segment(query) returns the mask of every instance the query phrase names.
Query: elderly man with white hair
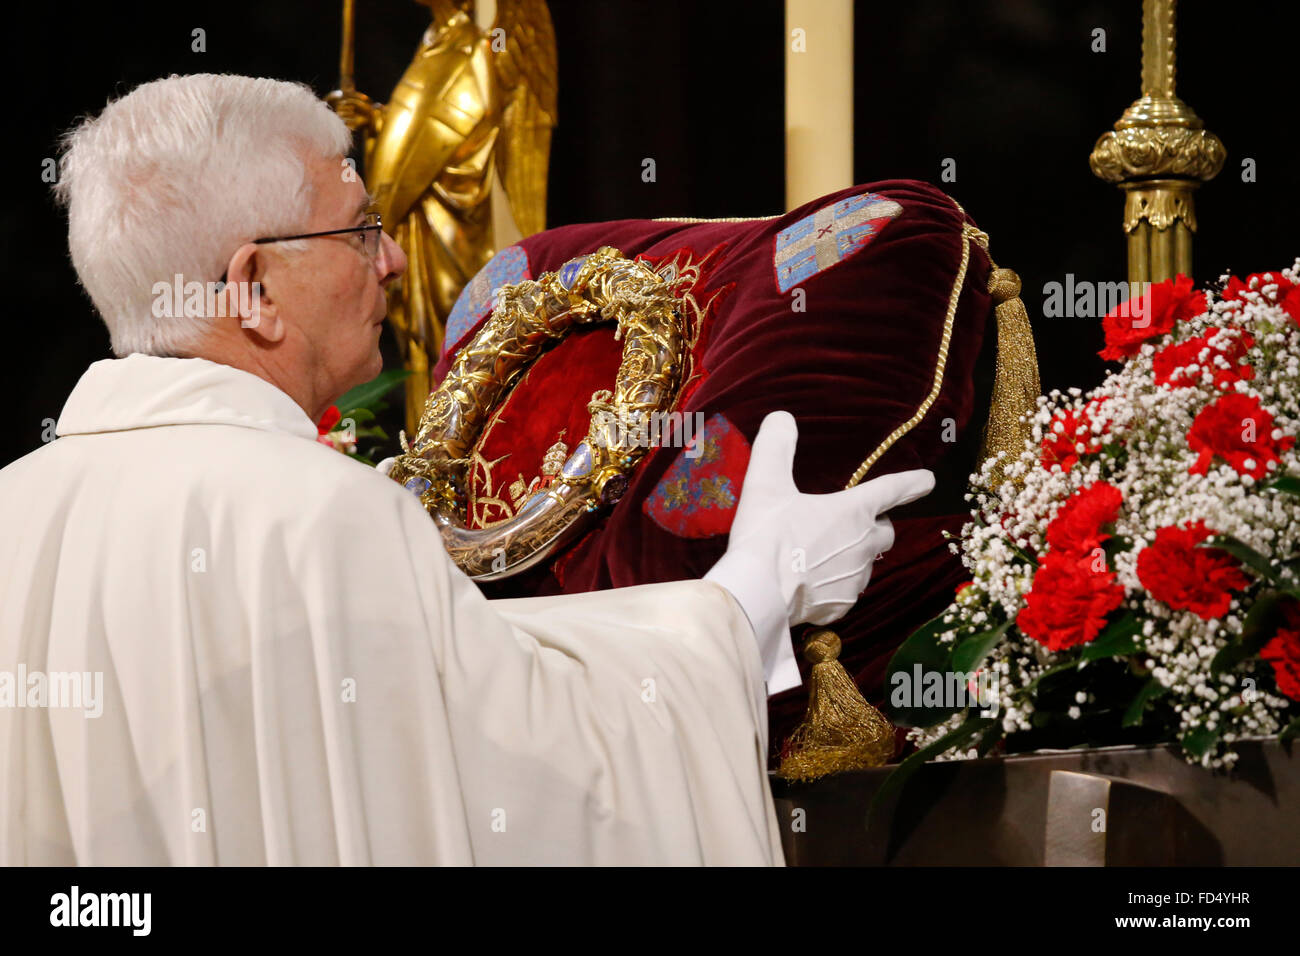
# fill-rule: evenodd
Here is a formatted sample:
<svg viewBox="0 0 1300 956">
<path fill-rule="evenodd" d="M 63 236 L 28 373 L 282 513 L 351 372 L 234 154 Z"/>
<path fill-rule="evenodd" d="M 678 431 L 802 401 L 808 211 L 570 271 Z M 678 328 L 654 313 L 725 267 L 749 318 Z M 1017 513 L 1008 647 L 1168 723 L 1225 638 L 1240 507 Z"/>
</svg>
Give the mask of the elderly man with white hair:
<svg viewBox="0 0 1300 956">
<path fill-rule="evenodd" d="M 406 259 L 368 211 L 369 198 L 345 161 L 351 143 L 344 123 L 302 85 L 236 76 L 194 75 L 145 83 L 69 134 L 59 174 L 74 268 L 108 329 L 115 357 L 91 364 L 67 400 L 51 443 L 0 471 L 0 864 L 782 863 L 766 768 L 765 693 L 798 683 L 788 625 L 836 620 L 856 601 L 893 532 L 882 512 L 930 491 L 929 472 L 894 474 L 835 495 L 803 496 L 792 483 L 795 425 L 788 413 L 769 415 L 756 439 L 728 551 L 706 579 L 558 597 L 489 602 L 446 555 L 437 529 L 412 495 L 387 477 L 317 443 L 315 422 L 341 393 L 379 373 L 385 285 L 401 277 Z M 160 290 L 226 281 L 202 308 Z M 806 555 L 802 573 L 788 559 L 796 547 Z"/>
</svg>

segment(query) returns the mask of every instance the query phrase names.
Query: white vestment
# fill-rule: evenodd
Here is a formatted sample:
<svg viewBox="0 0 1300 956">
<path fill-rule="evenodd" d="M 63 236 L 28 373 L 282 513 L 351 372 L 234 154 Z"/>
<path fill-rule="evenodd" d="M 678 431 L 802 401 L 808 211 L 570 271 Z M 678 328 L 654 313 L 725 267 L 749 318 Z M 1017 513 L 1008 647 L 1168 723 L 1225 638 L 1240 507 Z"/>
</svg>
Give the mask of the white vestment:
<svg viewBox="0 0 1300 956">
<path fill-rule="evenodd" d="M 317 442 L 313 421 L 288 395 L 252 374 L 206 360 L 135 356 L 92 364 L 68 399 L 53 442 L 0 471 L 0 675 L 9 673 L 10 699 L 0 707 L 0 864 L 781 864 L 781 845 L 765 768 L 767 724 L 762 665 L 748 619 L 728 591 L 711 581 L 687 581 L 560 597 L 489 601 L 447 557 L 433 523 L 413 495 L 373 470 Z"/>
</svg>

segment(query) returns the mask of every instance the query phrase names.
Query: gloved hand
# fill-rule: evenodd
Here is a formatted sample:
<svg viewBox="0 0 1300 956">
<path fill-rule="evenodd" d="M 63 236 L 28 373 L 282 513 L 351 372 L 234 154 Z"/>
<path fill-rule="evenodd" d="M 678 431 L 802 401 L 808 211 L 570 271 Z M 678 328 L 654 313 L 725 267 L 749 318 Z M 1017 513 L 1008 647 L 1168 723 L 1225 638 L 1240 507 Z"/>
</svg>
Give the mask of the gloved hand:
<svg viewBox="0 0 1300 956">
<path fill-rule="evenodd" d="M 800 494 L 793 480 L 793 462 L 798 430 L 791 414 L 778 410 L 765 417 L 754 442 L 726 553 L 704 577 L 728 588 L 746 612 L 758 638 L 772 693 L 774 672 L 782 674 L 777 683 L 793 686 L 799 683 L 787 626 L 801 623 L 828 624 L 842 617 L 857 601 L 869 582 L 875 559 L 894 544 L 894 531 L 885 511 L 927 495 L 934 487 L 934 474 L 923 469 L 880 476 L 851 489 L 823 495 Z"/>
</svg>

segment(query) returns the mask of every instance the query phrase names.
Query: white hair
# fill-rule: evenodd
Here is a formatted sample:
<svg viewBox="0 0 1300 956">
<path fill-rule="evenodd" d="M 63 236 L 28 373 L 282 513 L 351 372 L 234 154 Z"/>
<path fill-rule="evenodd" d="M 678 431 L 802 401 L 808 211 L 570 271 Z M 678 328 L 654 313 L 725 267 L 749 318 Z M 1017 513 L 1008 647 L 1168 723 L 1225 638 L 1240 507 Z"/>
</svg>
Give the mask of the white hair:
<svg viewBox="0 0 1300 956">
<path fill-rule="evenodd" d="M 213 319 L 197 316 L 155 317 L 152 307 L 156 282 L 171 284 L 178 273 L 186 281 L 215 282 L 224 274 L 229 259 L 241 244 L 256 238 L 304 232 L 312 210 L 306 158 L 346 156 L 352 137 L 343 121 L 304 84 L 232 75 L 199 74 L 161 79 L 141 85 L 65 135 L 56 195 L 69 212 L 69 251 L 79 279 L 108 327 L 114 354 L 182 355 L 195 347 Z"/>
</svg>

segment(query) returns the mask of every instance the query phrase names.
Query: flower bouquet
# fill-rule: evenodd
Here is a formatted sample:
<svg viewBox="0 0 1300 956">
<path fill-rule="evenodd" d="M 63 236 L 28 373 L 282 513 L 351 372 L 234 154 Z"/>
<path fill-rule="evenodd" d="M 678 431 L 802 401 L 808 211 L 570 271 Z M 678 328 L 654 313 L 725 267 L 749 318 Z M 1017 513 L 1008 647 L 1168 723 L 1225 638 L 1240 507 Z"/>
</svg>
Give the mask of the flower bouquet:
<svg viewBox="0 0 1300 956">
<path fill-rule="evenodd" d="M 1239 739 L 1296 734 L 1300 722 L 1300 468 L 1295 442 L 1300 416 L 1300 259 L 1290 270 L 1221 280 L 1218 293 L 1197 292 L 1184 276 L 1148 288 L 1106 315 L 1103 357 L 1123 363 L 1092 391 L 1053 392 L 1039 399 L 1030 439 L 1017 459 L 992 458 L 971 480 L 972 517 L 952 546 L 972 575 L 949 608 L 910 637 L 891 660 L 884 693 L 893 716 L 920 749 L 903 763 L 907 770 L 928 759 L 1079 746 L 1177 741 L 1186 759 L 1211 767 L 1231 766 Z"/>
</svg>

